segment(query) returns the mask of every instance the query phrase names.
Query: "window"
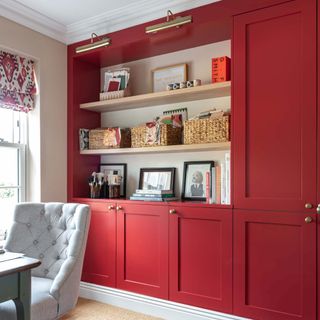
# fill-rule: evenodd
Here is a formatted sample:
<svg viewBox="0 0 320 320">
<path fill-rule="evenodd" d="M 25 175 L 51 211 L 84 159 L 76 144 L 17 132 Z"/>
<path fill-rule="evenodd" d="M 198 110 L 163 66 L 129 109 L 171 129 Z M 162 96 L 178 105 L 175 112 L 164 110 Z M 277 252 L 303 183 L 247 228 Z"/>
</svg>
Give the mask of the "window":
<svg viewBox="0 0 320 320">
<path fill-rule="evenodd" d="M 25 200 L 25 173 L 26 133 L 27 115 L 26 113 L 0 108 L 0 205 L 1 211 L 0 240 L 2 240 L 6 230 L 10 224 L 12 217 L 13 208 L 16 203 Z"/>
</svg>

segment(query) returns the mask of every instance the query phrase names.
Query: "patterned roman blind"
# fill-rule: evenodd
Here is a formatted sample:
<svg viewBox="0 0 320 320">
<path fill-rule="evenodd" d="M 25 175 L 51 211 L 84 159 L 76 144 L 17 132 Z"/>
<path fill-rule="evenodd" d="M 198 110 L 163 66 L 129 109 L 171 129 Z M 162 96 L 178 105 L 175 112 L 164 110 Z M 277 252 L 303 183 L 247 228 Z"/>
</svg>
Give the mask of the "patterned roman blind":
<svg viewBox="0 0 320 320">
<path fill-rule="evenodd" d="M 34 108 L 34 96 L 37 92 L 35 78 L 34 65 L 34 61 L 27 58 L 0 50 L 0 107 L 11 109 L 17 111 L 28 112 Z"/>
</svg>

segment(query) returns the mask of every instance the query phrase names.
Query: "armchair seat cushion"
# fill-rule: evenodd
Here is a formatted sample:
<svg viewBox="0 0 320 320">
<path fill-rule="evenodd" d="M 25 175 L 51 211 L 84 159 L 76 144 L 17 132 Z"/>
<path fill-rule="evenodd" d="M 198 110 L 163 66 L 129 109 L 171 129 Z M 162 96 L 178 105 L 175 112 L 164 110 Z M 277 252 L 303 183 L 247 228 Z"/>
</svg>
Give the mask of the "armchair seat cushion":
<svg viewBox="0 0 320 320">
<path fill-rule="evenodd" d="M 56 319 L 57 315 L 58 303 L 56 299 L 49 293 L 53 280 L 49 279 L 37 277 L 32 277 L 31 311 L 31 319 L 44 320 L 52 319 Z M 0 303 L 0 308 L 1 320 L 16 320 L 16 315 L 15 306 L 12 300 L 7 302 Z"/>
</svg>

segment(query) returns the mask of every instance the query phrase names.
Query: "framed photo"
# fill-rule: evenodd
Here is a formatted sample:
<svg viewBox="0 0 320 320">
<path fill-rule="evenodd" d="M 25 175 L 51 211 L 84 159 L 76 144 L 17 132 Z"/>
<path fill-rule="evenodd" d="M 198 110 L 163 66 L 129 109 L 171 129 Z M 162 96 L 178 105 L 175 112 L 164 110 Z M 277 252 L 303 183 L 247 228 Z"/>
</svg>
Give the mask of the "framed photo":
<svg viewBox="0 0 320 320">
<path fill-rule="evenodd" d="M 210 172 L 210 178 L 211 176 L 212 167 L 214 167 L 214 161 L 197 161 L 193 162 L 184 162 L 183 186 L 182 187 L 182 199 L 187 200 L 195 200 L 206 201 L 206 172 Z"/>
<path fill-rule="evenodd" d="M 100 164 L 100 172 L 104 173 L 106 177 L 107 176 L 112 175 L 115 171 L 119 172 L 117 174 L 121 176 L 122 176 L 122 178 L 120 186 L 120 196 L 124 198 L 126 198 L 126 188 L 127 164 L 123 163 L 110 163 L 106 164 Z"/>
<path fill-rule="evenodd" d="M 172 193 L 174 193 L 175 170 L 175 168 L 141 168 L 140 171 L 139 185 L 139 189 L 148 190 L 172 190 Z"/>
<path fill-rule="evenodd" d="M 152 74 L 153 92 L 166 91 L 168 83 L 179 83 L 185 81 L 187 81 L 187 64 L 180 64 L 178 65 L 174 65 L 162 68 L 157 68 L 159 69 L 152 70 Z"/>
</svg>

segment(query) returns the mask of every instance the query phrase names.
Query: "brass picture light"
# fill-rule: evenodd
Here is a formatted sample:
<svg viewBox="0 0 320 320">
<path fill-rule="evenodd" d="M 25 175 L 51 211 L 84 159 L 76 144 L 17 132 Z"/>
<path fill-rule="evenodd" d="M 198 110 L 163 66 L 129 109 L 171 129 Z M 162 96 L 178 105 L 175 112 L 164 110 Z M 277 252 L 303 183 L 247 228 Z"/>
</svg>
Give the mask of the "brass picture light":
<svg viewBox="0 0 320 320">
<path fill-rule="evenodd" d="M 179 27 L 181 26 L 192 22 L 192 17 L 191 15 L 182 17 L 180 16 L 174 17 L 173 13 L 169 10 L 168 9 L 167 14 L 166 22 L 146 27 L 145 31 L 147 34 L 150 33 L 155 33 L 159 31 L 175 27 Z"/>
<path fill-rule="evenodd" d="M 103 38 L 96 35 L 98 34 L 92 33 L 91 36 L 91 41 L 89 44 L 77 47 L 75 51 L 77 52 L 75 53 L 80 53 L 90 51 L 99 48 L 103 47 L 108 46 L 111 44 L 111 39 L 106 37 L 107 38 Z M 96 37 L 98 40 L 95 41 Z"/>
</svg>

